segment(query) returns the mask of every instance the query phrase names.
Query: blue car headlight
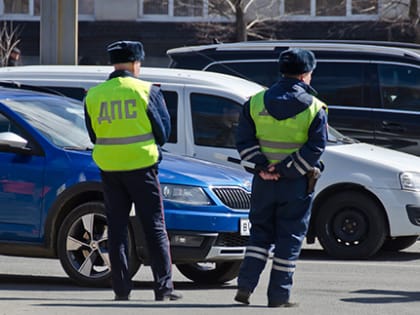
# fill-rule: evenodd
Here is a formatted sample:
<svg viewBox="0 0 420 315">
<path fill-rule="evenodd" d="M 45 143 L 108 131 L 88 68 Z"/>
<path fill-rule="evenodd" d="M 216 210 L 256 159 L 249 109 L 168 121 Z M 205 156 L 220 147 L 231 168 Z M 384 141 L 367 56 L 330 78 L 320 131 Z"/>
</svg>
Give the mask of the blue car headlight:
<svg viewBox="0 0 420 315">
<path fill-rule="evenodd" d="M 165 184 L 161 184 L 163 198 L 165 201 L 169 201 L 179 203 L 198 206 L 203 206 L 210 205 L 211 201 L 204 191 L 201 187 L 183 185 Z"/>
<path fill-rule="evenodd" d="M 400 179 L 401 187 L 403 190 L 416 191 L 420 191 L 420 173 L 410 172 L 404 172 L 400 174 Z"/>
</svg>

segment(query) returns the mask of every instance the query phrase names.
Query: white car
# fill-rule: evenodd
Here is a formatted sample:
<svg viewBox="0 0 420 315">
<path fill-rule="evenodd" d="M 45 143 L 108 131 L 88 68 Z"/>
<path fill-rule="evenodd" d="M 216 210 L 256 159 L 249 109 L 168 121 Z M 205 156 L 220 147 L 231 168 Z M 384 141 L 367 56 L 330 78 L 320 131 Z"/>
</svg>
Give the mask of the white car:
<svg viewBox="0 0 420 315">
<path fill-rule="evenodd" d="M 237 154 L 233 143 L 225 143 L 224 134 L 220 135 L 223 125 L 222 116 L 224 110 L 227 114 L 233 111 L 232 118 L 237 120 L 243 101 L 263 88 L 261 86 L 252 82 L 227 75 L 208 73 L 203 74 L 199 71 L 188 71 L 175 69 L 142 67 L 140 77 L 145 80 L 153 82 L 162 88 L 171 117 L 172 130 L 169 142 L 164 146 L 168 151 L 205 160 L 214 160 L 214 151 L 220 151 L 232 155 Z M 12 82 L 40 86 L 81 100 L 86 95 L 87 89 L 105 80 L 113 70 L 113 66 L 21 66 L 0 68 L 0 82 Z M 231 166 L 230 162 L 216 161 Z M 229 130 L 233 136 L 234 127 Z M 215 143 L 220 146 L 215 150 Z"/>
<path fill-rule="evenodd" d="M 381 249 L 397 251 L 408 247 L 415 243 L 420 234 L 420 158 L 415 156 L 355 141 L 345 137 L 331 128 L 329 135 L 329 143 L 322 158 L 326 168 L 316 186 L 312 219 L 307 239 L 310 244 L 317 238 L 328 254 L 338 258 L 368 258 Z M 264 87 L 235 77 L 214 73 L 189 70 L 158 68 L 142 68 L 140 77 L 159 85 L 164 93 L 168 108 L 172 117 L 172 131 L 170 143 L 164 145 L 166 149 L 173 152 L 215 162 L 229 164 L 229 162 L 216 159 L 216 154 L 222 154 L 238 158 L 238 154 L 232 142 L 232 137 L 241 107 L 247 98 Z M 89 87 L 105 80 L 112 70 L 111 66 L 24 66 L 9 68 L 0 68 L 0 81 L 11 80 L 24 84 L 32 84 L 57 89 L 71 96 L 79 88 L 79 99 Z"/>
</svg>

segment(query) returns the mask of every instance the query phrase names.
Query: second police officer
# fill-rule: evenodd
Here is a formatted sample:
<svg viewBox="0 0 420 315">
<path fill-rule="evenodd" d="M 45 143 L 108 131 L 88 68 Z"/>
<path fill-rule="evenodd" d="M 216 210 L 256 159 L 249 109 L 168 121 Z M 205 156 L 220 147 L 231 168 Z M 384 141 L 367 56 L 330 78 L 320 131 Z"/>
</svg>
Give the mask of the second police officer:
<svg viewBox="0 0 420 315">
<path fill-rule="evenodd" d="M 142 43 L 131 41 L 119 41 L 108 45 L 107 50 L 115 71 L 110 74 L 108 80 L 89 90 L 85 100 L 85 118 L 90 138 L 94 144 L 93 158 L 100 169 L 104 190 L 105 207 L 108 226 L 108 247 L 111 266 L 112 284 L 116 300 L 129 300 L 132 287 L 132 283 L 127 262 L 127 228 L 132 202 L 135 206 L 136 215 L 143 227 L 145 234 L 155 284 L 154 286 L 155 300 L 177 300 L 181 298 L 180 294 L 174 291 L 172 279 L 172 266 L 169 242 L 164 220 L 163 206 L 158 173 L 158 167 L 161 157 L 160 147 L 167 141 L 170 131 L 170 119 L 163 96 L 159 88 L 137 78 L 140 72 L 141 61 L 145 58 Z"/>
<path fill-rule="evenodd" d="M 238 290 L 234 299 L 240 303 L 249 304 L 251 295 L 256 287 L 269 255 L 270 248 L 274 243 L 274 253 L 267 293 L 268 307 L 291 307 L 297 304 L 290 302 L 290 296 L 296 264 L 309 225 L 313 194 L 313 182 L 321 166 L 320 159 L 327 142 L 327 124 L 326 105 L 314 96 L 314 91 L 310 85 L 312 73 L 316 66 L 315 56 L 311 51 L 294 48 L 281 53 L 279 59 L 279 69 L 282 76 L 273 86 L 254 95 L 244 106 L 237 131 L 236 144 L 242 160 L 255 163 L 257 167 L 254 171 L 250 212 L 251 234 L 238 278 Z"/>
</svg>

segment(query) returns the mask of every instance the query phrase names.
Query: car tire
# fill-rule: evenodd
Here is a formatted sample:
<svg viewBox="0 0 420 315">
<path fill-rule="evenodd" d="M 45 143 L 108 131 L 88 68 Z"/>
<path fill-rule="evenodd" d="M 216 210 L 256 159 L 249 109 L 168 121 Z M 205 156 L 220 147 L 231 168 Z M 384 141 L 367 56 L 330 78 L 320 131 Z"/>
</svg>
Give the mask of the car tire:
<svg viewBox="0 0 420 315">
<path fill-rule="evenodd" d="M 109 286 L 111 283 L 110 265 L 107 246 L 108 237 L 107 232 L 108 230 L 105 213 L 104 204 L 100 202 L 88 202 L 78 206 L 69 213 L 64 220 L 59 230 L 57 244 L 57 252 L 62 266 L 71 279 L 80 285 L 87 286 Z M 134 239 L 130 229 L 129 234 L 129 262 L 130 274 L 133 276 L 138 270 L 140 266 L 140 262 L 135 253 Z"/>
<path fill-rule="evenodd" d="M 411 246 L 415 243 L 416 243 L 419 237 L 420 236 L 414 235 L 416 236 L 405 236 L 393 238 L 386 239 L 381 249 L 385 251 L 387 251 L 396 252 L 407 248 Z"/>
<path fill-rule="evenodd" d="M 360 259 L 367 258 L 373 255 L 381 248 L 384 243 L 386 235 L 386 224 L 382 209 L 379 204 L 366 194 L 361 192 L 343 192 L 337 193 L 327 199 L 325 203 L 320 207 L 315 220 L 316 231 L 319 242 L 326 252 L 331 256 L 342 259 Z"/>
<path fill-rule="evenodd" d="M 193 281 L 200 284 L 222 284 L 232 280 L 238 276 L 241 263 L 241 261 L 232 261 L 228 262 L 208 263 L 200 263 L 178 264 L 176 265 L 178 269 L 184 276 Z"/>
</svg>

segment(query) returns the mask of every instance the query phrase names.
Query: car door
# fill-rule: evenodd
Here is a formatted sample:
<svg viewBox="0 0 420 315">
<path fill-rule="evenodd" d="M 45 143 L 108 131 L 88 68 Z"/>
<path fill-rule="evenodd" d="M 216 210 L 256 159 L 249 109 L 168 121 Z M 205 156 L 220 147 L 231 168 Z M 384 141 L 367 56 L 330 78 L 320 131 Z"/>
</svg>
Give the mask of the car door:
<svg viewBox="0 0 420 315">
<path fill-rule="evenodd" d="M 375 134 L 375 144 L 420 156 L 420 68 L 411 65 L 390 63 L 378 63 L 377 67 L 379 83 L 379 89 L 382 105 L 382 107 L 374 112 Z"/>
<path fill-rule="evenodd" d="M 224 90 L 196 87 L 192 86 L 185 89 L 185 97 L 187 105 L 185 115 L 190 119 L 185 123 L 186 133 L 189 137 L 190 144 L 187 149 L 187 155 L 201 159 L 220 163 L 224 163 L 215 157 L 215 153 L 238 157 L 238 153 L 235 144 L 235 135 L 244 100 L 235 95 L 229 93 Z M 228 162 L 224 162 L 226 165 L 235 166 Z"/>
<path fill-rule="evenodd" d="M 45 160 L 44 156 L 20 153 L 5 145 L 0 145 L 0 241 L 22 241 L 29 242 L 36 241 L 40 236 L 40 230 L 41 213 L 44 190 L 44 180 Z M 13 132 L 25 138 L 23 133 L 7 116 L 0 112 L 0 134 L 8 132 Z"/>
</svg>

